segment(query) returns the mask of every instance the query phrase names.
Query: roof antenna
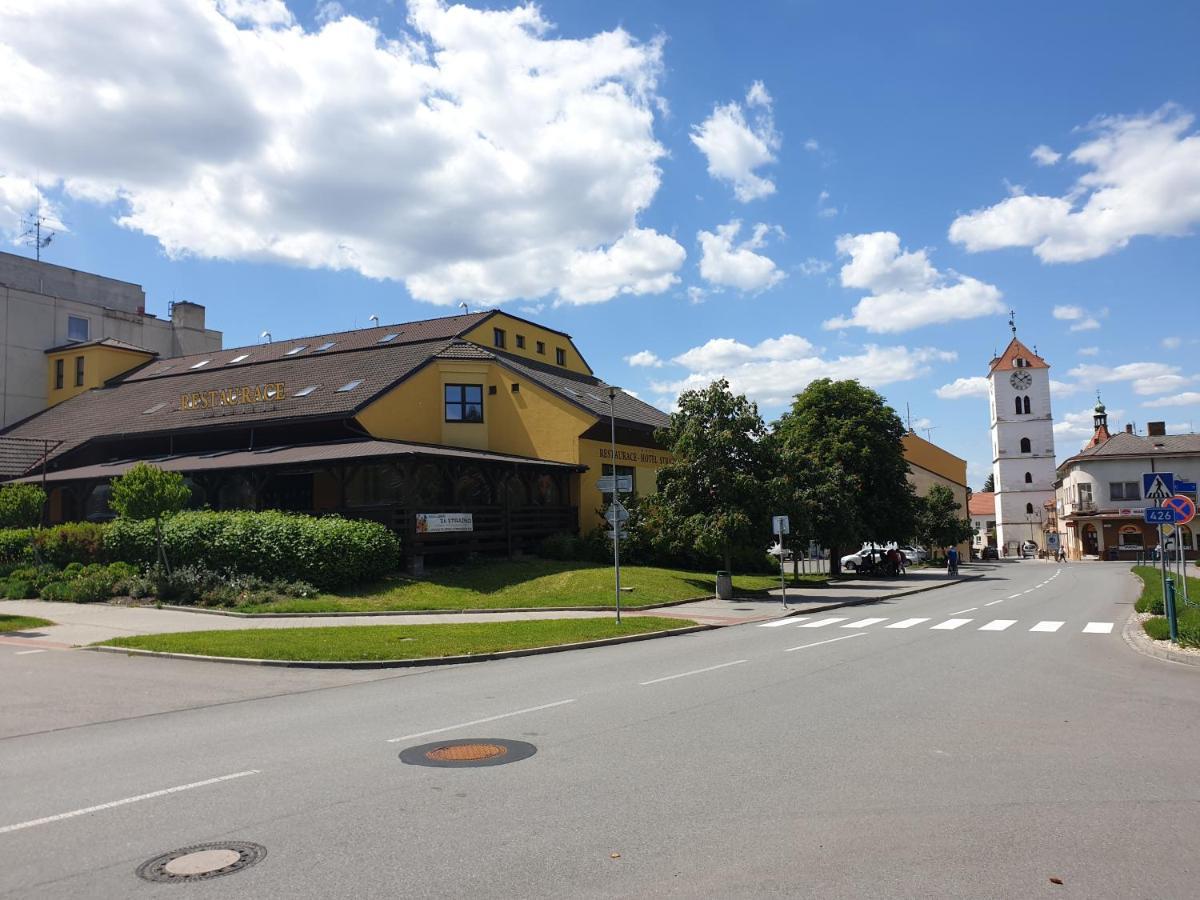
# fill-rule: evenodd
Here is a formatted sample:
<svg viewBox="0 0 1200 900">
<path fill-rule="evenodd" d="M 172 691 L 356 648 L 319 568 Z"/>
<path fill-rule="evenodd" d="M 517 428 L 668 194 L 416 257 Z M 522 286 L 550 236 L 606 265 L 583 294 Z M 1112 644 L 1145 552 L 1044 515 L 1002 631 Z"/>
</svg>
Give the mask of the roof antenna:
<svg viewBox="0 0 1200 900">
<path fill-rule="evenodd" d="M 56 233 L 48 229 L 43 230 L 43 225 L 48 222 L 48 218 L 41 214 L 41 209 L 40 205 L 25 218 L 26 229 L 19 238 L 27 245 L 34 247 L 36 261 L 40 261 L 40 251 L 50 245 Z"/>
<path fill-rule="evenodd" d="M 463 314 L 469 314 L 469 307 L 467 301 L 463 301 L 459 303 L 459 307 L 463 310 Z"/>
<path fill-rule="evenodd" d="M 265 339 L 266 343 L 270 343 L 272 339 L 272 334 L 268 331 L 263 331 L 260 335 L 260 339 Z"/>
<path fill-rule="evenodd" d="M 1015 338 L 1017 333 L 1015 322 L 1015 311 L 1010 308 L 1010 314 L 1009 325 L 1012 332 L 1013 337 Z"/>
<path fill-rule="evenodd" d="M 369 321 L 373 322 L 376 327 L 379 325 L 379 317 L 373 314 L 369 317 Z"/>
</svg>

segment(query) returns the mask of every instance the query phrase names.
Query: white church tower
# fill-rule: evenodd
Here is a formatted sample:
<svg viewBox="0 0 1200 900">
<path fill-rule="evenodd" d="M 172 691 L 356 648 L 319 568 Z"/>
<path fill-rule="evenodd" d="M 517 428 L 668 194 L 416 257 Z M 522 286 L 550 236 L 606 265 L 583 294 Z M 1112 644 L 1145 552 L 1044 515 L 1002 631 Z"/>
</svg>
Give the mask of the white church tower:
<svg viewBox="0 0 1200 900">
<path fill-rule="evenodd" d="M 1045 502 L 1054 500 L 1056 471 L 1050 390 L 1049 365 L 1017 338 L 1015 320 L 1010 318 L 1012 339 L 1004 352 L 992 360 L 988 374 L 997 538 L 997 545 L 1008 550 L 1009 555 L 1015 555 L 1020 544 L 1032 539 L 1042 550 L 1047 549 L 1043 532 L 1046 516 Z"/>
</svg>

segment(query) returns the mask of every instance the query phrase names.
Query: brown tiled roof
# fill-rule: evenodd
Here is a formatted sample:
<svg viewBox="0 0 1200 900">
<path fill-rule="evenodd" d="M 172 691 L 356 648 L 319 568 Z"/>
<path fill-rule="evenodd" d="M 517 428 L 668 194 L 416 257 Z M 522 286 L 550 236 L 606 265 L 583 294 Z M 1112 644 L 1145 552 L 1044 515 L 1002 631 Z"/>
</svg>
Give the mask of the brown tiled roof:
<svg viewBox="0 0 1200 900">
<path fill-rule="evenodd" d="M 158 352 L 145 348 L 115 338 L 107 337 L 101 339 L 79 342 L 72 342 L 47 349 L 45 354 L 97 346 L 102 346 L 140 353 L 155 357 L 159 356 Z"/>
<path fill-rule="evenodd" d="M 192 472 L 330 462 L 402 456 L 449 457 L 470 460 L 527 463 L 581 471 L 586 467 L 565 463 L 466 449 L 369 439 L 340 441 L 317 444 L 277 446 L 250 450 L 234 450 L 170 455 L 146 460 L 167 471 Z M 45 477 L 46 482 L 60 482 L 114 477 L 124 474 L 139 460 L 127 459 L 49 472 Z M 41 481 L 43 477 L 38 473 L 16 481 Z"/>
<path fill-rule="evenodd" d="M 179 431 L 223 425 L 349 415 L 436 355 L 448 343 L 444 340 L 415 344 L 383 345 L 370 352 L 330 354 L 279 359 L 252 366 L 213 370 L 205 368 L 166 378 L 131 378 L 74 397 L 10 427 L 4 435 L 25 438 L 47 438 L 65 441 L 53 456 L 60 455 L 94 438 L 144 433 Z M 284 400 L 204 409 L 181 410 L 181 395 L 259 384 L 286 383 Z M 360 378 L 362 383 L 350 391 L 340 392 L 336 389 Z M 303 398 L 296 393 L 311 385 L 317 389 Z"/>
<path fill-rule="evenodd" d="M 1044 360 L 1014 336 L 1005 350 L 1000 356 L 992 360 L 988 373 L 998 370 L 1004 370 L 1015 369 L 1014 360 L 1019 356 L 1027 360 L 1027 368 L 1051 368 Z"/>
<path fill-rule="evenodd" d="M 974 494 L 969 498 L 968 505 L 969 514 L 973 516 L 994 515 L 995 511 L 995 496 L 994 492 L 980 492 Z"/>
<path fill-rule="evenodd" d="M 1086 447 L 1059 465 L 1060 470 L 1069 464 L 1096 457 L 1107 458 L 1144 458 L 1175 455 L 1200 455 L 1200 434 L 1189 434 L 1150 436 L 1136 435 L 1123 431 L 1119 431 L 1108 439 L 1096 445 Z"/>
<path fill-rule="evenodd" d="M 202 368 L 208 371 L 251 366 L 283 359 L 311 359 L 383 346 L 420 343 L 456 337 L 469 330 L 491 315 L 493 311 L 488 311 L 318 335 L 225 349 L 160 360 L 129 377 L 127 381 L 152 379 L 161 376 L 176 377 L 190 373 L 192 366 L 204 360 L 211 360 Z M 380 344 L 381 339 L 390 334 L 398 335 L 385 345 Z M 332 347 L 317 353 L 316 348 L 332 341 Z M 236 364 L 230 361 L 242 355 L 248 357 Z M 296 347 L 305 347 L 302 351 L 289 355 Z"/>
</svg>

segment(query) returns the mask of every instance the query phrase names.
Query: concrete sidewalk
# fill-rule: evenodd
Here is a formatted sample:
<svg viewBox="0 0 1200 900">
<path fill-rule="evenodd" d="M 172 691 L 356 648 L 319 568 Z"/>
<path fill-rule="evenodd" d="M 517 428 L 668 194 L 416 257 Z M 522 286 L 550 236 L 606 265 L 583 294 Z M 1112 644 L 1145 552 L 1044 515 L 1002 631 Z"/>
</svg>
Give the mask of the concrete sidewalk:
<svg viewBox="0 0 1200 900">
<path fill-rule="evenodd" d="M 534 610 L 506 612 L 445 613 L 323 617 L 283 616 L 266 619 L 232 617 L 211 613 L 101 604 L 77 604 L 27 600 L 0 601 L 0 613 L 45 618 L 57 624 L 31 631 L 0 634 L 0 644 L 63 649 L 125 636 L 175 632 L 269 628 L 341 627 L 359 625 L 462 623 L 542 619 L 613 617 L 612 609 L 582 610 Z M 725 626 L 898 597 L 944 586 L 984 574 L 979 566 L 963 570 L 963 577 L 955 581 L 939 570 L 918 570 L 898 579 L 859 579 L 831 584 L 788 588 L 788 608 L 782 605 L 778 589 L 770 595 L 755 595 L 728 601 L 706 599 L 684 604 L 626 612 L 628 616 L 658 616 L 693 620 L 702 624 Z"/>
</svg>

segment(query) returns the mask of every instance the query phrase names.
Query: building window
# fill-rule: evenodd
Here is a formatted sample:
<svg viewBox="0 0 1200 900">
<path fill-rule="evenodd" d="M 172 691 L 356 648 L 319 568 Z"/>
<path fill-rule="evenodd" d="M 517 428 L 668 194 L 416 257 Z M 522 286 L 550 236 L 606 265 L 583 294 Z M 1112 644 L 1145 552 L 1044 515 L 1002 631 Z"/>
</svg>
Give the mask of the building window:
<svg viewBox="0 0 1200 900">
<path fill-rule="evenodd" d="M 445 389 L 445 422 L 469 422 L 474 423 L 483 422 L 483 394 L 482 385 L 446 384 Z"/>
<path fill-rule="evenodd" d="M 546 349 L 544 341 L 536 341 L 536 352 L 541 355 L 545 355 Z"/>
<path fill-rule="evenodd" d="M 526 345 L 525 336 L 520 334 L 515 335 L 516 347 L 518 349 L 525 349 Z"/>
<path fill-rule="evenodd" d="M 82 356 L 75 356 L 75 387 L 82 387 L 84 384 L 84 376 L 85 358 Z"/>
<path fill-rule="evenodd" d="M 63 389 L 65 381 L 65 363 L 64 359 L 60 358 L 55 361 L 55 389 Z"/>
<path fill-rule="evenodd" d="M 1082 483 L 1077 486 L 1079 502 L 1082 505 L 1091 505 L 1093 500 L 1092 489 L 1092 485 L 1088 483 Z"/>
<path fill-rule="evenodd" d="M 1031 472 L 1026 472 L 1024 479 L 1026 484 L 1033 484 L 1033 478 Z"/>
<path fill-rule="evenodd" d="M 1023 437 L 1020 441 L 1020 453 L 1031 453 L 1031 442 L 1029 438 Z"/>
<path fill-rule="evenodd" d="M 506 334 L 504 330 L 499 328 L 493 328 L 493 341 L 495 348 L 504 349 L 506 345 Z"/>
<path fill-rule="evenodd" d="M 1031 409 L 1030 400 L 1028 396 L 1024 396 L 1022 399 L 1023 405 L 1023 413 L 1027 415 L 1031 413 Z"/>
<path fill-rule="evenodd" d="M 1028 363 L 1024 358 L 1020 357 L 1016 357 L 1014 360 L 1014 367 L 1018 368 L 1022 368 L 1027 367 Z"/>
<path fill-rule="evenodd" d="M 68 315 L 67 335 L 68 341 L 77 342 L 83 342 L 89 340 L 90 328 L 90 323 L 88 319 L 83 317 Z"/>
<path fill-rule="evenodd" d="M 1143 541 L 1144 539 L 1141 530 L 1134 526 L 1122 526 L 1120 533 L 1119 545 L 1123 547 L 1135 547 L 1140 548 L 1144 546 Z"/>
<path fill-rule="evenodd" d="M 1033 514 L 1034 510 L 1032 503 L 1027 503 L 1025 510 L 1027 515 Z"/>
<path fill-rule="evenodd" d="M 1109 484 L 1110 494 L 1110 500 L 1117 500 L 1136 501 L 1141 499 L 1140 494 L 1140 488 L 1137 482 L 1114 482 Z"/>
<path fill-rule="evenodd" d="M 556 364 L 560 366 L 565 366 L 565 350 L 561 348 L 556 348 Z"/>
<path fill-rule="evenodd" d="M 1015 414 L 1019 415 L 1022 414 L 1022 399 L 1019 395 L 1014 398 Z"/>
</svg>

